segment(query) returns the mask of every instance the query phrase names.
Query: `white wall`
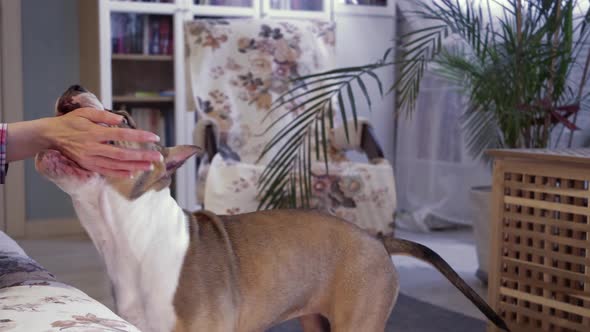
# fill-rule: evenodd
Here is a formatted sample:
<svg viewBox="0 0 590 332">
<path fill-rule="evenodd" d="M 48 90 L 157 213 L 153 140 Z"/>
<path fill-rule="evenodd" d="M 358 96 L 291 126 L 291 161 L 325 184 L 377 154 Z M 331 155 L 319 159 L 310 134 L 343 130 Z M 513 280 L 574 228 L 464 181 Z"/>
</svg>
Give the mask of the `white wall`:
<svg viewBox="0 0 590 332">
<path fill-rule="evenodd" d="M 336 65 L 339 67 L 369 64 L 381 59 L 387 49 L 393 45 L 395 26 L 395 21 L 393 17 L 379 16 L 361 16 L 341 14 L 335 16 L 337 32 L 337 60 Z M 366 76 L 364 80 L 371 95 L 373 103 L 372 112 L 369 112 L 367 107 L 361 107 L 357 106 L 357 110 L 362 110 L 361 115 L 371 120 L 379 141 L 383 148 L 386 158 L 393 163 L 395 149 L 394 144 L 394 93 L 390 94 L 380 98 L 377 86 L 372 78 Z M 393 67 L 386 67 L 378 71 L 378 75 L 382 81 L 384 90 L 388 91 L 394 81 L 394 72 Z M 357 95 L 362 98 L 356 98 L 357 105 L 365 105 L 362 94 Z"/>
</svg>

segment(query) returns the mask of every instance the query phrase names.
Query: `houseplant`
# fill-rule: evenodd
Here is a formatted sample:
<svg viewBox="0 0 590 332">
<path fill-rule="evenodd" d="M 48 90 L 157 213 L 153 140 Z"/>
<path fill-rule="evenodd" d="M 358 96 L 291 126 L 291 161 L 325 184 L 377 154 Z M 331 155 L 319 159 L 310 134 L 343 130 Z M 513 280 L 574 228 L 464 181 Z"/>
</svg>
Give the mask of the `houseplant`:
<svg viewBox="0 0 590 332">
<path fill-rule="evenodd" d="M 408 114 L 414 112 L 424 71 L 429 67 L 436 73 L 459 87 L 469 100 L 461 122 L 467 147 L 474 157 L 485 159 L 484 151 L 491 148 L 548 148 L 554 130 L 570 129 L 569 137 L 565 137 L 570 145 L 580 110 L 588 110 L 589 93 L 585 90 L 590 64 L 590 52 L 582 52 L 588 45 L 590 34 L 590 8 L 582 12 L 579 0 L 512 0 L 492 2 L 498 11 L 494 12 L 489 0 L 479 5 L 470 1 L 438 0 L 434 1 L 415 1 L 416 11 L 409 13 L 429 23 L 424 27 L 400 37 L 401 46 L 395 61 L 389 61 L 391 49 L 377 62 L 363 66 L 343 68 L 296 78 L 292 89 L 275 100 L 271 113 L 290 103 L 299 111 L 296 120 L 283 127 L 268 144 L 263 155 L 277 145 L 281 148 L 268 165 L 260 182 L 261 209 L 286 205 L 305 208 L 309 195 L 309 161 L 314 158 L 310 140 L 315 140 L 315 159 L 322 159 L 321 149 L 326 150 L 326 135 L 322 129 L 334 125 L 325 123 L 325 113 L 338 112 L 347 133 L 346 119 L 356 119 L 357 109 L 366 105 L 370 108 L 372 98 L 366 80 L 375 80 L 381 96 L 384 91 L 376 70 L 383 67 L 395 67 L 399 73 L 397 81 L 389 90 L 397 93 L 397 112 Z M 458 42 L 451 47 L 444 44 L 450 35 Z M 575 70 L 582 77 L 573 81 L 570 74 Z M 316 131 L 316 135 L 302 135 Z"/>
</svg>

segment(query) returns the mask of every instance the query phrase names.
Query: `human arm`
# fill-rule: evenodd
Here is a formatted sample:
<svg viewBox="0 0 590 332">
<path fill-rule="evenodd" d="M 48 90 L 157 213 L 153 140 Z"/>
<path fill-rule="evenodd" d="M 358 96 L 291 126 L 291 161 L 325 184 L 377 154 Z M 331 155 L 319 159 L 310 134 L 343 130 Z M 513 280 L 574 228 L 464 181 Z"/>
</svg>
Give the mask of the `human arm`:
<svg viewBox="0 0 590 332">
<path fill-rule="evenodd" d="M 160 138 L 152 133 L 133 129 L 105 127 L 98 124 L 117 125 L 123 121 L 123 117 L 109 112 L 99 111 L 88 108 L 82 108 L 59 117 L 45 118 L 8 124 L 6 132 L 6 158 L 8 162 L 28 158 L 45 149 L 53 149 L 58 150 L 84 168 L 106 175 L 125 177 L 130 175 L 132 171 L 149 169 L 151 162 L 160 160 L 161 154 L 156 151 L 130 150 L 101 143 L 109 141 L 157 142 Z"/>
</svg>

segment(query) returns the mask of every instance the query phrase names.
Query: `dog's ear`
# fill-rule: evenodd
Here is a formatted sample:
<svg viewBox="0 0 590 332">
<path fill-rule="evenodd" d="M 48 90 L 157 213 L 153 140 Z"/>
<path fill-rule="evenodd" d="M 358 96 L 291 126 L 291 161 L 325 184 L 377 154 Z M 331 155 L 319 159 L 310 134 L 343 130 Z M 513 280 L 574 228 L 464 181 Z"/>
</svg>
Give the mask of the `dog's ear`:
<svg viewBox="0 0 590 332">
<path fill-rule="evenodd" d="M 174 173 L 177 169 L 185 163 L 187 159 L 196 154 L 200 155 L 203 153 L 203 149 L 197 146 L 191 145 L 181 145 L 163 149 L 164 162 L 166 167 L 166 175 L 170 175 Z"/>
<path fill-rule="evenodd" d="M 170 186 L 174 172 L 185 163 L 187 159 L 196 154 L 202 154 L 202 149 L 196 146 L 190 145 L 182 145 L 168 148 L 157 145 L 157 148 L 161 153 L 164 158 L 162 162 L 154 163 L 154 168 L 150 171 L 139 172 L 136 177 L 132 179 L 120 180 L 113 180 L 112 182 L 123 196 L 127 197 L 132 200 L 139 197 L 150 190 L 159 191 Z"/>
</svg>

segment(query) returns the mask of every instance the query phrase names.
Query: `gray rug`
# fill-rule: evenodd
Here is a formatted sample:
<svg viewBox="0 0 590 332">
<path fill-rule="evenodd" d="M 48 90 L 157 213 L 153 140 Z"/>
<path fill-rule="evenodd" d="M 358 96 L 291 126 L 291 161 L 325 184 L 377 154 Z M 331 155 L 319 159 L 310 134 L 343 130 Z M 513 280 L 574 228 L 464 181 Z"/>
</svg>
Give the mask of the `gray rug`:
<svg viewBox="0 0 590 332">
<path fill-rule="evenodd" d="M 485 322 L 474 318 L 450 311 L 415 299 L 402 294 L 400 294 L 393 311 L 387 323 L 386 332 L 393 332 L 484 332 L 486 326 Z M 293 320 L 284 323 L 267 331 L 268 332 L 300 332 L 302 331 L 297 321 Z"/>
</svg>

